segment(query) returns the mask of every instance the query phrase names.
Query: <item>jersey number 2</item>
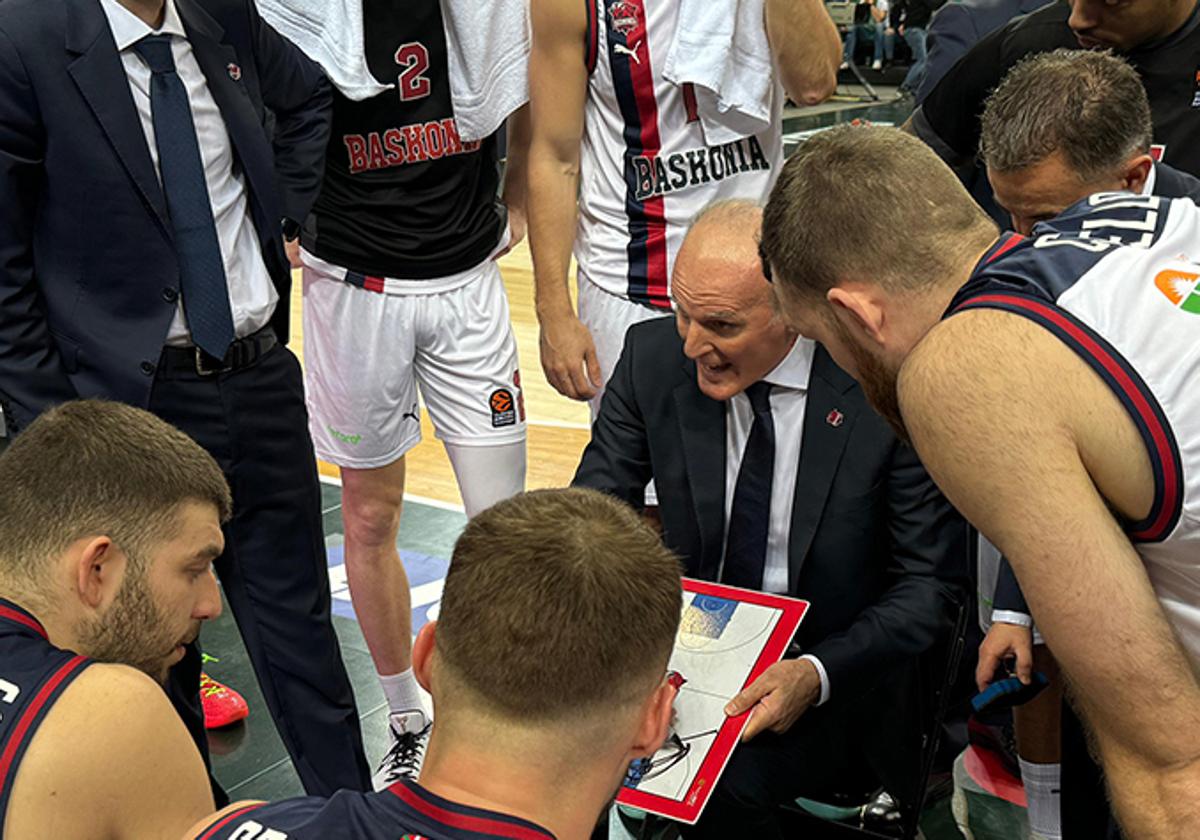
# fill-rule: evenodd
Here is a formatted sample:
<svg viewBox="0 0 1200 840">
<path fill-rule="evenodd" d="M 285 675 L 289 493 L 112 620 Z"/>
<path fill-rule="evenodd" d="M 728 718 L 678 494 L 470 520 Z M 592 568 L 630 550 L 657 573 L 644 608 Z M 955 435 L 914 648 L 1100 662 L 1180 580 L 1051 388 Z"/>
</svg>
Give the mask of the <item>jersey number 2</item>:
<svg viewBox="0 0 1200 840">
<path fill-rule="evenodd" d="M 403 67 L 398 78 L 399 98 L 405 102 L 423 98 L 429 95 L 431 90 L 431 82 L 425 74 L 429 67 L 429 55 L 425 46 L 419 42 L 409 42 L 400 46 L 395 55 L 395 62 Z"/>
</svg>

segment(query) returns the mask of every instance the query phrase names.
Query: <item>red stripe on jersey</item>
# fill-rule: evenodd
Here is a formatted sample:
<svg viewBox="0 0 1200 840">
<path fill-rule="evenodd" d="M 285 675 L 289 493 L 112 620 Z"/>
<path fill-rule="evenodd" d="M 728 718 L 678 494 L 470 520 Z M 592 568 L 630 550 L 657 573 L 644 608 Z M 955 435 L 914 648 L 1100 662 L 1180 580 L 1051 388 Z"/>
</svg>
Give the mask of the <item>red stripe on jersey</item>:
<svg viewBox="0 0 1200 840">
<path fill-rule="evenodd" d="M 996 249 L 987 259 L 986 263 L 991 263 L 1013 249 L 1024 240 L 1024 237 L 1018 234 L 1013 233 L 1009 235 L 1009 239 Z"/>
<path fill-rule="evenodd" d="M 88 661 L 85 656 L 76 656 L 64 664 L 43 686 L 25 710 L 11 733 L 8 743 L 0 759 L 0 790 L 4 790 L 9 782 L 8 777 L 16 754 L 35 719 L 51 696 L 61 683 Z"/>
<path fill-rule="evenodd" d="M 646 158 L 656 159 L 661 151 L 661 140 L 658 128 L 658 111 L 655 90 L 655 82 L 650 53 L 644 0 L 629 0 L 638 10 L 637 27 L 625 37 L 628 42 L 636 47 L 640 41 L 643 51 L 643 61 L 628 61 L 641 128 L 641 149 Z M 667 242 L 664 197 L 654 196 L 643 200 L 643 213 L 646 226 L 647 280 L 647 294 L 652 305 L 669 308 L 667 265 Z"/>
<path fill-rule="evenodd" d="M 370 291 L 380 293 L 384 292 L 385 288 L 385 279 L 381 277 L 371 276 L 364 276 L 363 289 Z"/>
<path fill-rule="evenodd" d="M 689 82 L 682 85 L 682 94 L 688 123 L 699 121 L 698 107 L 693 83 Z"/>
<path fill-rule="evenodd" d="M 37 633 L 44 639 L 48 640 L 47 634 L 43 627 L 34 619 L 22 613 L 7 607 L 0 606 L 0 618 L 8 620 L 22 625 L 31 629 Z"/>
<path fill-rule="evenodd" d="M 584 0 L 587 7 L 587 31 L 585 37 L 585 63 L 587 72 L 590 76 L 595 68 L 598 56 L 599 45 L 598 40 L 599 36 L 598 27 L 598 0 Z"/>
<path fill-rule="evenodd" d="M 387 789 L 409 806 L 447 827 L 516 840 L 553 840 L 553 836 L 546 832 L 517 824 L 460 813 L 443 808 L 421 797 L 417 792 L 400 781 Z"/>
<path fill-rule="evenodd" d="M 1101 365 L 1113 378 L 1134 407 L 1149 433 L 1162 469 L 1162 505 L 1149 526 L 1139 531 L 1130 533 L 1131 538 L 1148 542 L 1160 540 L 1168 535 L 1160 532 L 1170 523 L 1179 504 L 1180 487 L 1177 482 L 1179 470 L 1171 443 L 1171 437 L 1143 392 L 1126 369 L 1124 360 L 1115 357 L 1076 324 L 1053 307 L 1024 297 L 999 294 L 985 294 L 964 301 L 958 308 L 979 304 L 999 304 L 1029 311 L 1052 323 L 1073 339 L 1078 348 Z"/>
<path fill-rule="evenodd" d="M 200 835 L 196 840 L 209 840 L 220 830 L 235 820 L 243 816 L 252 811 L 262 807 L 267 803 L 256 803 L 236 810 L 227 815 L 211 826 Z"/>
</svg>

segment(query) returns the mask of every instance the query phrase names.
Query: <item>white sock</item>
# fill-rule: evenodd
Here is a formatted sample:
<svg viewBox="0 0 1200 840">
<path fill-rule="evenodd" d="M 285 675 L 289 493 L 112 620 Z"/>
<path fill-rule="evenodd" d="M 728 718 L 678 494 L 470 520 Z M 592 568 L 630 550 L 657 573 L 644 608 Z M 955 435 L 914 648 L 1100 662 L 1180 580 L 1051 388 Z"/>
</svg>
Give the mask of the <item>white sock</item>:
<svg viewBox="0 0 1200 840">
<path fill-rule="evenodd" d="M 390 714 L 418 710 L 426 714 L 421 698 L 419 686 L 415 679 L 412 667 L 402 672 L 392 675 L 377 674 L 388 704 Z"/>
<path fill-rule="evenodd" d="M 1061 840 L 1060 792 L 1061 788 L 1061 764 L 1038 764 L 1019 759 L 1020 769 L 1028 806 L 1028 820 L 1031 833 L 1036 837 L 1048 840 Z"/>
</svg>

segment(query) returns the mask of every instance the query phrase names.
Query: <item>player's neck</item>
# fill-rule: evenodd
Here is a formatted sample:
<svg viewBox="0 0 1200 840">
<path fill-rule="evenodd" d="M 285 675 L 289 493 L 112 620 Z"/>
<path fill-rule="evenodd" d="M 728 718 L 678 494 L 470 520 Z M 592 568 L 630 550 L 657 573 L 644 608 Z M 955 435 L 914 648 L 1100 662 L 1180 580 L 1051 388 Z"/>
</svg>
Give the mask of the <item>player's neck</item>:
<svg viewBox="0 0 1200 840">
<path fill-rule="evenodd" d="M 615 793 L 616 780 L 603 768 L 597 769 L 584 755 L 567 770 L 558 763 L 538 760 L 536 746 L 528 752 L 492 748 L 491 744 L 449 742 L 440 738 L 435 726 L 420 774 L 420 785 L 430 792 L 458 804 L 492 811 L 527 820 L 549 831 L 559 840 L 586 840 L 592 833 L 598 815 Z"/>
</svg>

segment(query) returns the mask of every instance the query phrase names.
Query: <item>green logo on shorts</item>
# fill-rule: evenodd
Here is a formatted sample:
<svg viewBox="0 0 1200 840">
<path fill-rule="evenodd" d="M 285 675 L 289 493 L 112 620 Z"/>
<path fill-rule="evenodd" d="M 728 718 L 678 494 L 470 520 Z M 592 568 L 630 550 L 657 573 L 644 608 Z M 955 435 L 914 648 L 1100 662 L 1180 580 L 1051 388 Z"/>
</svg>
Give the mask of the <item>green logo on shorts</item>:
<svg viewBox="0 0 1200 840">
<path fill-rule="evenodd" d="M 352 445 L 357 445 L 361 440 L 361 434 L 356 434 L 350 435 L 338 431 L 331 426 L 326 427 L 331 436 L 340 442 Z"/>
</svg>

